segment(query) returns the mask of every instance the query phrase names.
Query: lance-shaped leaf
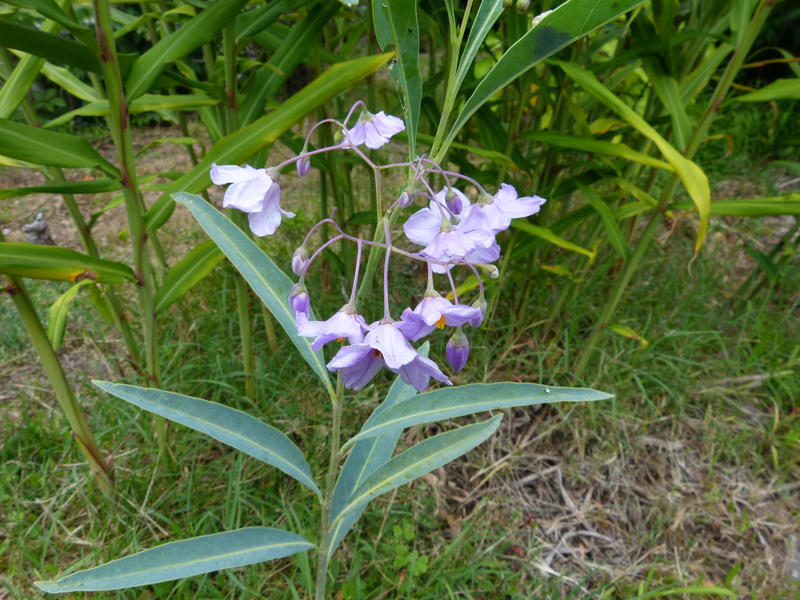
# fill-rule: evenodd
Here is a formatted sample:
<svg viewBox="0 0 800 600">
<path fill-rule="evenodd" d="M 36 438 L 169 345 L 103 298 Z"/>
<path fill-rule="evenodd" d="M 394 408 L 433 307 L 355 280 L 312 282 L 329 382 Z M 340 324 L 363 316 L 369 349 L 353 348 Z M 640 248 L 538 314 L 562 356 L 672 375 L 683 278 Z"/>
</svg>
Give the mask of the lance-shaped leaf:
<svg viewBox="0 0 800 600">
<path fill-rule="evenodd" d="M 800 216 L 800 192 L 776 197 L 747 198 L 728 200 L 717 200 L 711 203 L 711 215 L 717 215 L 751 217 L 794 215 Z M 692 202 L 675 202 L 670 205 L 669 209 L 686 210 L 692 209 Z"/>
<path fill-rule="evenodd" d="M 206 434 L 286 473 L 320 496 L 309 466 L 301 451 L 285 434 L 246 413 L 217 403 L 166 391 L 100 381 L 92 381 L 96 385 L 107 392 L 139 407 Z"/>
<path fill-rule="evenodd" d="M 237 226 L 210 204 L 200 197 L 185 193 L 173 194 L 174 199 L 188 207 L 203 228 L 235 266 L 279 322 L 304 359 L 320 378 L 330 394 L 334 394 L 322 352 L 313 352 L 308 338 L 298 336 L 294 313 L 289 304 L 289 296 L 293 283 L 253 241 Z"/>
<path fill-rule="evenodd" d="M 630 258 L 631 252 L 629 245 L 616 220 L 613 213 L 608 205 L 591 186 L 585 185 L 578 180 L 577 184 L 584 196 L 590 204 L 600 216 L 609 241 L 621 259 L 626 261 Z"/>
<path fill-rule="evenodd" d="M 382 0 L 372 0 L 372 7 L 377 40 L 384 52 L 394 46 L 396 53 L 395 58 L 390 65 L 390 75 L 401 97 L 409 143 L 410 156 L 415 156 L 415 144 L 421 106 L 422 84 L 419 68 L 419 29 L 417 15 L 417 0 L 393 0 L 389 2 Z"/>
<path fill-rule="evenodd" d="M 483 0 L 470 27 L 468 38 L 460 57 L 453 86 L 458 90 L 463 82 L 471 66 L 474 59 L 495 22 L 504 9 L 502 0 Z"/>
<path fill-rule="evenodd" d="M 216 0 L 195 17 L 186 22 L 177 30 L 163 38 L 134 62 L 128 75 L 125 86 L 129 102 L 147 92 L 166 65 L 183 57 L 210 40 L 230 22 L 247 2 L 247 0 Z"/>
<path fill-rule="evenodd" d="M 69 31 L 78 39 L 82 41 L 94 50 L 98 50 L 92 29 L 80 25 L 68 16 L 54 0 L 7 0 L 8 3 L 25 9 L 32 10 L 37 12 L 46 18 L 56 22 Z"/>
<path fill-rule="evenodd" d="M 114 180 L 101 179 L 101 180 L 78 181 L 72 182 L 57 182 L 46 184 L 17 188 L 0 189 L 0 199 L 23 197 L 27 195 L 39 193 L 52 194 L 91 194 L 115 191 L 121 189 L 121 182 Z"/>
<path fill-rule="evenodd" d="M 446 149 L 469 118 L 498 91 L 535 65 L 584 35 L 641 4 L 643 0 L 620 0 L 616 2 L 605 0 L 569 0 L 556 8 L 507 50 L 500 59 L 480 82 L 461 110 L 443 146 Z"/>
<path fill-rule="evenodd" d="M 86 140 L 77 136 L 49 131 L 0 118 L 0 154 L 11 158 L 43 165 L 61 167 L 99 167 L 108 173 L 115 174 L 117 169 L 99 154 Z"/>
<path fill-rule="evenodd" d="M 312 0 L 276 0 L 261 7 L 247 11 L 240 15 L 236 19 L 236 43 L 240 44 L 247 38 L 260 32 L 272 25 L 282 14 L 293 11 L 300 7 L 310 3 Z"/>
<path fill-rule="evenodd" d="M 0 18 L 0 38 L 3 42 L 4 47 L 16 49 L 45 59 L 51 62 L 68 65 L 84 71 L 100 73 L 102 69 L 102 65 L 98 56 L 82 43 L 12 22 Z"/>
<path fill-rule="evenodd" d="M 157 547 L 52 581 L 38 581 L 34 583 L 39 589 L 49 593 L 106 591 L 159 583 L 183 578 L 228 568 L 234 568 L 286 557 L 313 548 L 312 544 L 299 535 L 281 530 L 262 527 L 251 527 L 232 531 L 197 537 L 186 540 L 167 543 Z"/>
<path fill-rule="evenodd" d="M 422 424 L 498 409 L 556 402 L 582 402 L 608 399 L 613 397 L 606 393 L 584 388 L 560 388 L 527 383 L 493 383 L 489 384 L 473 384 L 437 390 L 416 396 L 373 416 L 366 422 L 361 431 L 343 446 L 346 447 L 361 440 Z"/>
<path fill-rule="evenodd" d="M 760 102 L 791 99 L 800 99 L 800 77 L 793 79 L 778 79 L 758 90 L 738 96 L 735 100 L 741 102 Z"/>
<path fill-rule="evenodd" d="M 174 208 L 171 193 L 183 191 L 198 192 L 207 188 L 211 183 L 209 175 L 212 163 L 241 164 L 265 146 L 277 140 L 282 134 L 337 94 L 361 80 L 389 60 L 392 54 L 382 54 L 336 64 L 299 92 L 281 104 L 276 110 L 217 142 L 194 169 L 168 186 L 163 195 L 151 206 L 145 217 L 147 231 L 152 232 L 165 223 Z"/>
<path fill-rule="evenodd" d="M 176 301 L 212 271 L 215 266 L 224 258 L 224 254 L 213 240 L 207 240 L 194 248 L 182 259 L 169 270 L 162 285 L 158 290 L 154 298 L 155 309 L 156 313 L 163 311 Z"/>
<path fill-rule="evenodd" d="M 86 285 L 93 285 L 93 281 L 87 279 L 82 281 L 71 287 L 54 302 L 50 307 L 48 315 L 47 331 L 47 335 L 53 347 L 56 351 L 60 348 L 65 331 L 68 310 L 70 304 L 82 287 Z"/>
<path fill-rule="evenodd" d="M 13 242 L 0 242 L 0 273 L 28 278 L 76 282 L 87 278 L 100 283 L 120 283 L 124 281 L 136 281 L 133 271 L 127 265 L 91 256 L 66 248 L 52 246 Z"/>
<path fill-rule="evenodd" d="M 351 513 L 360 510 L 371 500 L 380 495 L 416 479 L 440 467 L 461 456 L 487 439 L 498 427 L 504 415 L 500 414 L 485 422 L 470 425 L 433 436 L 413 446 L 390 460 L 367 477 L 353 492 L 334 522 L 334 530 L 338 521 L 344 520 Z M 401 403 L 398 408 L 414 399 Z"/>
<path fill-rule="evenodd" d="M 402 431 L 397 431 L 374 437 L 355 443 L 341 471 L 335 487 L 332 500 L 330 517 L 332 525 L 329 544 L 329 554 L 333 553 L 343 538 L 359 518 L 366 506 L 349 511 L 342 519 L 336 519 L 344 509 L 351 494 L 373 472 L 391 459 Z M 387 409 L 418 394 L 414 387 L 407 384 L 398 376 L 382 404 L 374 411 L 374 415 L 380 414 Z M 419 348 L 419 354 L 427 357 L 430 345 L 428 341 Z"/>
<path fill-rule="evenodd" d="M 570 251 L 585 255 L 589 258 L 592 264 L 596 258 L 596 252 L 582 247 L 567 240 L 557 235 L 550 229 L 543 227 L 534 225 L 521 219 L 514 219 L 511 226 L 518 229 L 549 242 L 555 245 Z"/>
</svg>

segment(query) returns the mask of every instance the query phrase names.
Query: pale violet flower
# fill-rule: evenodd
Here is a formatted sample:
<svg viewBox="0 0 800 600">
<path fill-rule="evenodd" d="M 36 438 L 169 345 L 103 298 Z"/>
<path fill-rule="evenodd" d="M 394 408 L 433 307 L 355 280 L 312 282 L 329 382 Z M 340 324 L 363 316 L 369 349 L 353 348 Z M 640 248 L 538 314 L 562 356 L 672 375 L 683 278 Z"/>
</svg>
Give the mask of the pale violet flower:
<svg viewBox="0 0 800 600">
<path fill-rule="evenodd" d="M 296 320 L 301 313 L 307 320 L 310 315 L 310 301 L 309 296 L 305 287 L 301 282 L 293 286 L 290 292 L 289 298 L 290 306 L 295 314 Z"/>
<path fill-rule="evenodd" d="M 401 317 L 401 321 L 397 326 L 406 336 L 411 341 L 416 341 L 428 335 L 437 328 L 442 329 L 446 326 L 461 326 L 479 318 L 481 314 L 481 309 L 461 304 L 454 305 L 451 301 L 434 292 L 427 296 L 413 309 L 405 309 Z"/>
<path fill-rule="evenodd" d="M 296 316 L 298 335 L 305 337 L 314 337 L 311 347 L 314 351 L 318 351 L 327 343 L 331 341 L 347 339 L 351 344 L 361 342 L 367 329 L 366 323 L 362 317 L 356 313 L 355 307 L 348 304 L 341 309 L 326 321 L 310 321 L 305 314 L 298 312 Z"/>
<path fill-rule="evenodd" d="M 420 355 L 409 343 L 406 337 L 391 320 L 385 320 L 369 325 L 369 331 L 362 342 L 342 347 L 337 354 L 326 366 L 332 371 L 341 371 L 345 387 L 358 391 L 368 384 L 377 372 L 384 366 L 401 377 L 405 382 L 421 392 L 427 388 L 431 377 L 452 386 L 452 384 L 433 361 Z"/>
<path fill-rule="evenodd" d="M 369 149 L 377 149 L 387 143 L 391 137 L 404 130 L 405 126 L 402 119 L 386 114 L 382 111 L 376 114 L 372 114 L 366 111 L 364 111 L 359 118 L 357 123 L 353 128 L 349 130 L 349 139 L 353 145 L 358 146 L 365 144 Z"/>
<path fill-rule="evenodd" d="M 469 212 L 460 223 L 461 229 L 473 236 L 485 236 L 489 234 L 496 234 L 508 228 L 512 219 L 530 216 L 538 212 L 546 200 L 537 196 L 518 198 L 517 192 L 513 186 L 503 183 L 500 190 L 494 197 L 484 194 L 471 208 Z"/>
<path fill-rule="evenodd" d="M 403 227 L 405 233 L 409 240 L 422 246 L 429 246 L 437 235 L 441 232 L 443 220 L 443 212 L 446 217 L 448 211 L 444 208 L 447 204 L 446 197 L 448 190 L 444 187 L 431 201 L 428 208 L 421 209 L 409 217 Z M 471 204 L 463 193 L 455 188 L 451 188 L 452 192 L 459 198 L 461 207 L 462 216 Z"/>
<path fill-rule="evenodd" d="M 280 206 L 280 185 L 263 169 L 255 169 L 247 164 L 244 168 L 233 165 L 219 165 L 213 164 L 211 170 L 211 179 L 216 185 L 231 184 L 226 191 L 223 200 L 223 207 L 237 209 L 247 213 L 251 230 L 256 236 L 272 235 L 280 224 L 283 217 L 292 218 L 295 214 L 284 210 Z"/>
<path fill-rule="evenodd" d="M 446 346 L 446 357 L 449 364 L 455 373 L 462 370 L 468 360 L 469 354 L 469 343 L 467 338 L 460 329 L 451 337 Z"/>
</svg>

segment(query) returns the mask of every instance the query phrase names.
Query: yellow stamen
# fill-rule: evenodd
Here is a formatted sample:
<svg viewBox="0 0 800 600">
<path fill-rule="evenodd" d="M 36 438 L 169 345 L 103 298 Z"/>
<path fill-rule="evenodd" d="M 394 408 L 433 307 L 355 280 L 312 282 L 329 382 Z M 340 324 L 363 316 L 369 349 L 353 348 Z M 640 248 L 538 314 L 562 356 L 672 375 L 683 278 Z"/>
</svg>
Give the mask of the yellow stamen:
<svg viewBox="0 0 800 600">
<path fill-rule="evenodd" d="M 445 322 L 446 320 L 444 315 L 441 315 L 439 319 L 438 319 L 436 323 L 436 327 L 439 329 L 443 329 L 445 326 Z"/>
</svg>

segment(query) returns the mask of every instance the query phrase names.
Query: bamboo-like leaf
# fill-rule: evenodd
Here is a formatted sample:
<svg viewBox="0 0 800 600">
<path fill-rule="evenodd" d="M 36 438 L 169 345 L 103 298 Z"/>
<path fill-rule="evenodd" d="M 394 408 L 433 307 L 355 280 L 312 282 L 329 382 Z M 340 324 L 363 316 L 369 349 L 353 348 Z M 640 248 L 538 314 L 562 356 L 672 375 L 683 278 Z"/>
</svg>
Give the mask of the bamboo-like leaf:
<svg viewBox="0 0 800 600">
<path fill-rule="evenodd" d="M 450 388 L 444 388 L 415 396 L 370 418 L 359 433 L 343 445 L 347 447 L 361 440 L 418 425 L 497 409 L 557 402 L 582 402 L 608 399 L 613 397 L 606 393 L 584 388 L 561 388 L 525 383 L 494 383 L 490 384 L 472 384 Z"/>
<path fill-rule="evenodd" d="M 115 191 L 121 189 L 121 182 L 114 180 L 103 179 L 99 180 L 80 181 L 70 182 L 57 182 L 46 184 L 17 188 L 0 189 L 0 199 L 14 198 L 23 197 L 27 195 L 39 193 L 52 194 L 91 194 Z"/>
<path fill-rule="evenodd" d="M 454 85 L 456 90 L 460 89 L 462 83 L 468 73 L 474 59 L 495 22 L 504 9 L 502 0 L 483 0 L 470 27 L 468 39 L 461 53 L 455 77 Z"/>
<path fill-rule="evenodd" d="M 0 38 L 5 47 L 19 50 L 45 59 L 51 62 L 72 66 L 81 70 L 99 73 L 102 68 L 99 58 L 87 46 L 82 43 L 2 19 L 0 19 Z"/>
<path fill-rule="evenodd" d="M 213 269 L 225 256 L 213 240 L 207 240 L 194 248 L 182 259 L 169 270 L 162 285 L 158 290 L 154 298 L 155 312 L 159 313 L 169 307 L 195 285 L 210 273 Z"/>
<path fill-rule="evenodd" d="M 520 219 L 517 219 L 512 222 L 512 227 L 520 230 L 547 241 L 555 245 L 570 251 L 582 254 L 588 257 L 592 264 L 596 258 L 596 252 L 582 247 L 567 240 L 555 234 L 550 229 L 532 224 Z"/>
<path fill-rule="evenodd" d="M 83 254 L 73 250 L 56 246 L 11 242 L 0 242 L 0 273 L 28 278 L 76 282 L 87 278 L 100 283 L 117 283 L 136 280 L 133 272 L 127 265 Z"/>
<path fill-rule="evenodd" d="M 565 71 L 567 75 L 588 92 L 616 113 L 640 133 L 655 143 L 664 157 L 674 168 L 696 206 L 700 217 L 698 236 L 695 247 L 697 252 L 702 247 L 707 231 L 710 212 L 710 190 L 707 177 L 697 164 L 687 159 L 670 144 L 638 114 L 597 80 L 594 74 L 572 63 L 561 61 L 552 61 Z"/>
<path fill-rule="evenodd" d="M 51 305 L 49 311 L 47 327 L 47 334 L 53 349 L 57 351 L 60 347 L 64 336 L 69 305 L 83 286 L 88 285 L 93 285 L 94 282 L 90 280 L 83 280 L 72 286 Z"/>
<path fill-rule="evenodd" d="M 800 215 L 800 193 L 794 193 L 781 196 L 745 199 L 717 200 L 711 203 L 711 214 L 724 216 L 758 217 L 769 216 Z M 670 209 L 687 210 L 694 206 L 689 202 L 675 202 L 670 205 Z"/>
<path fill-rule="evenodd" d="M 336 64 L 299 92 L 281 104 L 276 110 L 217 142 L 193 170 L 172 183 L 147 212 L 145 219 L 148 233 L 164 224 L 175 207 L 170 195 L 175 192 L 198 192 L 210 186 L 210 170 L 212 163 L 241 164 L 263 147 L 277 140 L 282 134 L 341 91 L 348 88 L 376 70 L 390 58 L 392 54 L 382 54 Z"/>
<path fill-rule="evenodd" d="M 260 32 L 272 25 L 282 14 L 293 11 L 311 2 L 311 0 L 276 0 L 256 9 L 247 11 L 236 17 L 236 43 L 239 44 L 247 38 Z"/>
<path fill-rule="evenodd" d="M 620 0 L 616 3 L 605 0 L 567 0 L 545 17 L 505 52 L 500 59 L 480 82 L 461 110 L 442 148 L 446 149 L 469 118 L 495 94 L 509 83 L 534 66 L 557 51 L 595 29 L 641 4 L 643 0 Z"/>
<path fill-rule="evenodd" d="M 353 492 L 333 524 L 335 529 L 338 521 L 344 520 L 349 513 L 356 512 L 377 496 L 410 482 L 459 457 L 489 438 L 499 425 L 504 415 L 500 414 L 484 422 L 470 425 L 433 436 L 413 446 L 390 460 L 367 477 Z M 414 400 L 413 399 L 400 404 L 397 409 Z"/>
<path fill-rule="evenodd" d="M 772 82 L 758 90 L 736 97 L 735 100 L 741 102 L 760 102 L 791 99 L 800 99 L 800 77 L 793 79 L 779 79 Z"/>
<path fill-rule="evenodd" d="M 612 246 L 620 257 L 626 261 L 630 258 L 631 251 L 627 240 L 621 230 L 610 208 L 591 187 L 584 184 L 578 180 L 577 184 L 586 199 L 600 216 L 607 236 Z"/>
<path fill-rule="evenodd" d="M 247 2 L 247 0 L 216 0 L 201 12 L 172 33 L 163 38 L 134 62 L 126 79 L 125 86 L 129 102 L 147 92 L 167 64 L 180 59 L 210 40 L 230 22 Z"/>
<path fill-rule="evenodd" d="M 96 50 L 97 48 L 92 29 L 80 25 L 68 16 L 54 0 L 7 0 L 7 3 L 26 9 L 36 11 L 44 17 L 57 23 L 72 33 L 75 37 L 83 42 L 90 48 Z"/>
<path fill-rule="evenodd" d="M 659 99 L 669 113 L 673 127 L 672 131 L 677 148 L 681 150 L 685 149 L 694 129 L 690 120 L 681 96 L 677 81 L 675 77 L 664 71 L 659 60 L 652 57 L 645 57 L 642 62 L 648 76 Z"/>
<path fill-rule="evenodd" d="M 12 158 L 48 166 L 67 167 L 99 167 L 110 173 L 116 173 L 116 168 L 99 154 L 85 139 L 72 135 L 48 131 L 0 118 L 0 154 Z"/>
<path fill-rule="evenodd" d="M 173 194 L 175 200 L 187 206 L 203 228 L 235 266 L 276 318 L 308 364 L 321 379 L 327 391 L 333 395 L 334 391 L 325 364 L 322 352 L 313 352 L 308 338 L 298 336 L 294 315 L 288 300 L 293 283 L 252 240 L 233 223 L 213 206 L 200 197 L 185 193 Z"/>
<path fill-rule="evenodd" d="M 41 73 L 51 81 L 75 97 L 87 102 L 93 102 L 98 100 L 96 91 L 90 86 L 81 81 L 66 68 L 57 66 L 46 62 L 41 69 Z"/>
<path fill-rule="evenodd" d="M 284 472 L 320 496 L 309 466 L 301 451 L 285 434 L 246 413 L 217 403 L 166 391 L 100 381 L 92 381 L 96 385 L 107 392 L 139 407 L 206 434 Z"/>
<path fill-rule="evenodd" d="M 384 52 L 394 47 L 396 55 L 389 67 L 391 77 L 401 97 L 409 143 L 410 157 L 415 155 L 416 136 L 421 108 L 422 84 L 419 68 L 419 28 L 417 16 L 417 0 L 372 0 L 372 7 L 376 38 Z"/>
<path fill-rule="evenodd" d="M 33 584 L 47 593 L 106 591 L 159 583 L 229 568 L 235 568 L 285 557 L 314 548 L 312 544 L 299 535 L 286 531 L 262 527 L 251 527 L 232 531 L 197 537 L 169 543 L 52 581 L 38 581 Z"/>
<path fill-rule="evenodd" d="M 152 111 L 169 110 L 184 110 L 195 109 L 205 106 L 210 106 L 218 104 L 220 100 L 207 95 L 195 94 L 151 95 L 147 94 L 138 98 L 130 103 L 128 112 L 132 114 Z M 46 123 L 43 127 L 50 128 L 62 125 L 70 121 L 77 116 L 106 116 L 110 114 L 109 103 L 106 99 L 89 103 L 75 110 L 66 113 Z"/>
<path fill-rule="evenodd" d="M 341 471 L 335 487 L 332 500 L 330 517 L 332 525 L 329 544 L 329 554 L 333 553 L 341 541 L 358 519 L 366 506 L 352 510 L 341 519 L 337 520 L 338 515 L 343 511 L 352 492 L 373 472 L 388 461 L 392 456 L 398 440 L 402 432 L 400 430 L 384 435 L 377 436 L 355 443 Z M 416 395 L 415 388 L 407 384 L 398 376 L 389 391 L 383 403 L 374 411 L 373 416 L 378 415 L 389 408 Z M 428 341 L 419 348 L 420 354 L 427 357 L 430 345 Z"/>
</svg>

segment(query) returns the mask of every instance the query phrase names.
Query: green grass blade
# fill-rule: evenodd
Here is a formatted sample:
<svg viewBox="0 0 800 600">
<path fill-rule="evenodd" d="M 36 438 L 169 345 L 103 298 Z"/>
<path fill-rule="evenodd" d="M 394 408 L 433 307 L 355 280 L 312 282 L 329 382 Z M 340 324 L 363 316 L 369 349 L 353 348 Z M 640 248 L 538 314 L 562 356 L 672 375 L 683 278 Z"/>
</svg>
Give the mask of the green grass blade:
<svg viewBox="0 0 800 600">
<path fill-rule="evenodd" d="M 319 495 L 319 491 L 315 483 L 309 466 L 301 451 L 285 434 L 244 412 L 216 403 L 167 391 L 99 381 L 92 382 L 107 392 L 139 407 L 206 434 L 286 473 Z"/>
<path fill-rule="evenodd" d="M 481 81 L 464 105 L 443 145 L 447 148 L 468 119 L 496 93 L 512 81 L 552 54 L 588 33 L 642 3 L 643 0 L 621 0 L 617 2 L 609 2 L 605 0 L 569 0 L 559 6 L 509 48 Z"/>
<path fill-rule="evenodd" d="M 626 261 L 630 258 L 631 252 L 628 242 L 621 230 L 617 221 L 609 206 L 602 199 L 591 187 L 584 184 L 578 180 L 577 184 L 584 196 L 590 204 L 600 216 L 604 228 L 609 241 L 619 257 Z"/>
<path fill-rule="evenodd" d="M 390 75 L 401 97 L 409 143 L 410 157 L 415 155 L 416 136 L 421 108 L 422 84 L 419 68 L 419 28 L 417 16 L 417 0 L 371 0 L 377 41 L 384 51 L 393 46 L 397 53 L 390 67 Z"/>
<path fill-rule="evenodd" d="M 491 384 L 473 384 L 441 389 L 416 396 L 383 412 L 375 418 L 371 418 L 358 434 L 346 443 L 345 447 L 361 440 L 418 425 L 497 409 L 557 402 L 582 402 L 602 400 L 611 398 L 611 394 L 583 388 L 561 388 L 525 383 L 493 383 Z"/>
<path fill-rule="evenodd" d="M 743 102 L 768 102 L 777 100 L 796 99 L 800 99 L 800 77 L 793 79 L 779 79 L 754 92 L 744 94 L 735 98 L 736 101 Z"/>
<path fill-rule="evenodd" d="M 410 482 L 461 456 L 490 437 L 500 424 L 504 415 L 500 414 L 484 422 L 470 425 L 436 435 L 417 444 L 393 458 L 366 478 L 363 482 L 352 494 L 336 520 L 342 520 L 350 513 L 360 509 L 377 496 Z M 399 406 L 406 405 L 412 398 Z"/>
<path fill-rule="evenodd" d="M 104 591 L 121 589 L 170 581 L 223 569 L 240 567 L 293 555 L 314 548 L 312 544 L 300 536 L 290 532 L 262 527 L 252 527 L 167 543 L 157 547 L 52 581 L 38 581 L 34 583 L 39 589 L 49 593 Z"/>
<path fill-rule="evenodd" d="M 217 245 L 213 240 L 207 240 L 194 248 L 182 259 L 169 270 L 162 285 L 154 296 L 155 313 L 161 312 L 170 306 L 211 272 L 216 265 L 224 259 L 224 255 Z"/>
<path fill-rule="evenodd" d="M 297 335 L 294 314 L 289 304 L 288 298 L 293 283 L 247 235 L 213 206 L 200 197 L 185 193 L 178 193 L 173 196 L 175 200 L 187 206 L 204 229 L 239 271 L 279 322 L 302 356 L 322 381 L 327 391 L 333 396 L 334 392 L 322 352 L 313 352 L 309 339 Z"/>
<path fill-rule="evenodd" d="M 54 350 L 58 351 L 62 342 L 65 331 L 68 310 L 70 304 L 83 286 L 93 284 L 93 281 L 87 279 L 82 281 L 71 287 L 54 302 L 50 307 L 48 312 L 47 335 Z"/>
<path fill-rule="evenodd" d="M 146 93 L 168 63 L 178 60 L 210 40 L 230 22 L 247 2 L 247 0 L 216 0 L 196 16 L 190 19 L 177 30 L 163 38 L 133 63 L 125 83 L 128 102 Z"/>
<path fill-rule="evenodd" d="M 596 252 L 582 247 L 567 240 L 557 235 L 547 228 L 531 224 L 521 219 L 512 220 L 512 227 L 520 230 L 542 239 L 567 250 L 587 256 L 593 264 L 596 257 Z"/>
<path fill-rule="evenodd" d="M 0 273 L 28 278 L 76 282 L 87 278 L 100 283 L 120 283 L 126 281 L 136 281 L 134 273 L 127 265 L 91 256 L 63 247 L 14 242 L 0 242 Z"/>
</svg>

